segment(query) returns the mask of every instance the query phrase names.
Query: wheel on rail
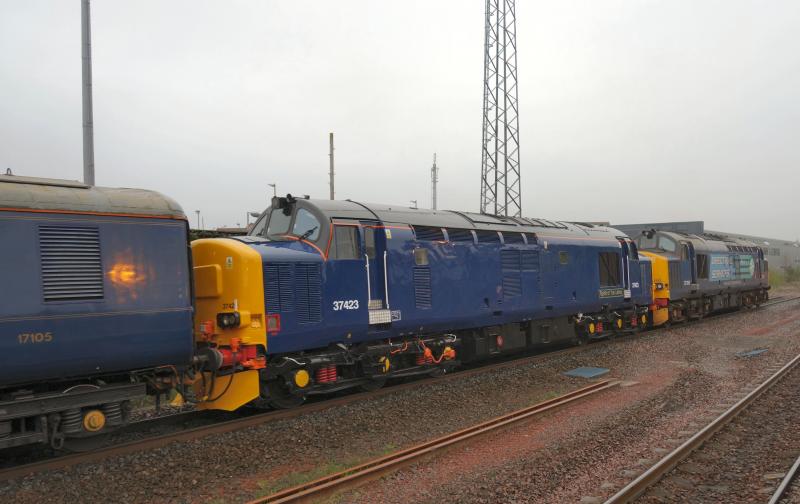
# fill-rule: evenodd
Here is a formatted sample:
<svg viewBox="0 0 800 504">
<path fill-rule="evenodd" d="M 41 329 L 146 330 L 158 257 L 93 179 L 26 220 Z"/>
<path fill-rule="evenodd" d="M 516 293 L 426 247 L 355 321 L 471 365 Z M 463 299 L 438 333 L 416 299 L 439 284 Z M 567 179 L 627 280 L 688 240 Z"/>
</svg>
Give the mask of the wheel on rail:
<svg viewBox="0 0 800 504">
<path fill-rule="evenodd" d="M 270 407 L 277 409 L 288 409 L 301 406 L 305 401 L 305 396 L 292 394 L 289 390 L 285 382 L 280 378 L 266 382 L 266 386 L 268 395 L 266 399 Z"/>
<path fill-rule="evenodd" d="M 357 387 L 358 390 L 364 392 L 372 392 L 378 390 L 384 386 L 387 382 L 387 378 L 379 378 L 377 379 L 372 379 L 362 384 Z"/>
</svg>

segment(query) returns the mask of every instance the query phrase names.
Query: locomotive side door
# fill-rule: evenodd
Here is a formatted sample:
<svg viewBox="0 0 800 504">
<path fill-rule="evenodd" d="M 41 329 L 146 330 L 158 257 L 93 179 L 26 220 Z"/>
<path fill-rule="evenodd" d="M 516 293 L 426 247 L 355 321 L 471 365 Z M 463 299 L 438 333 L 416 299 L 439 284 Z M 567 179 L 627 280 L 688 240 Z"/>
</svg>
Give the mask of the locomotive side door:
<svg viewBox="0 0 800 504">
<path fill-rule="evenodd" d="M 622 275 L 623 279 L 624 299 L 629 300 L 631 297 L 631 288 L 630 265 L 630 247 L 628 243 L 628 239 L 623 237 L 617 237 L 618 240 L 621 246 Z"/>
<path fill-rule="evenodd" d="M 388 288 L 388 256 L 385 230 L 379 221 L 362 221 L 362 248 L 364 255 L 365 274 L 368 290 L 368 301 L 369 323 L 371 325 L 391 323 L 390 302 Z"/>
<path fill-rule="evenodd" d="M 696 255 L 694 247 L 691 242 L 681 242 L 681 248 L 682 270 L 686 269 L 685 261 L 688 261 L 688 276 L 685 271 L 683 272 L 685 278 L 687 275 L 690 279 L 690 286 L 692 293 L 698 290 Z"/>
</svg>

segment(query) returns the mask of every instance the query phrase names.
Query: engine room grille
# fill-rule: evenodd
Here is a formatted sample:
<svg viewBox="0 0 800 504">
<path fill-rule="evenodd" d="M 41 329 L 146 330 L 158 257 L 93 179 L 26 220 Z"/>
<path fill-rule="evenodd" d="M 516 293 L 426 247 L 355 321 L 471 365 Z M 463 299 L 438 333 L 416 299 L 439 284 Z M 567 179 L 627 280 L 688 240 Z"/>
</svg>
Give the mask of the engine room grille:
<svg viewBox="0 0 800 504">
<path fill-rule="evenodd" d="M 521 255 L 519 250 L 501 250 L 502 283 L 503 287 L 503 298 L 520 297 L 522 292 L 521 277 Z"/>
<path fill-rule="evenodd" d="M 522 267 L 523 271 L 530 272 L 534 272 L 539 271 L 539 252 L 536 250 L 522 250 Z"/>
<path fill-rule="evenodd" d="M 322 318 L 321 309 L 321 269 L 319 264 L 297 264 L 295 277 L 296 279 L 296 310 L 298 322 L 302 324 L 315 323 L 320 322 Z"/>
<path fill-rule="evenodd" d="M 428 309 L 432 308 L 431 275 L 430 267 L 415 267 L 413 272 L 415 300 L 416 307 L 422 309 Z"/>
<path fill-rule="evenodd" d="M 103 283 L 103 272 L 100 248 L 99 229 L 90 227 L 39 226 L 39 243 L 44 302 L 57 301 L 95 300 L 104 298 Z"/>
<path fill-rule="evenodd" d="M 294 311 L 294 268 L 292 264 L 280 263 L 267 264 L 264 268 L 265 304 L 268 312 L 273 313 Z"/>
<path fill-rule="evenodd" d="M 682 287 L 680 264 L 676 262 L 670 262 L 668 265 L 669 280 L 670 286 L 669 284 L 670 289 L 678 289 Z"/>
</svg>

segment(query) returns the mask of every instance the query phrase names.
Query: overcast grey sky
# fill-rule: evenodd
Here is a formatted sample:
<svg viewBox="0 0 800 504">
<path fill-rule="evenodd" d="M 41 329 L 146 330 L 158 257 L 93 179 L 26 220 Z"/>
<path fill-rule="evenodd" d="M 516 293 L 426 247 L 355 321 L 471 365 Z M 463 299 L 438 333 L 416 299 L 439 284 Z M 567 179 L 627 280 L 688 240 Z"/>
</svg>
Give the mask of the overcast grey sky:
<svg viewBox="0 0 800 504">
<path fill-rule="evenodd" d="M 439 207 L 475 211 L 479 201 L 484 4 L 481 0 L 421 1 L 215 1 L 95 0 L 92 5 L 97 185 L 151 188 L 178 199 L 187 213 L 202 209 L 207 227 L 244 223 L 246 210 L 263 210 L 275 181 L 280 192 L 327 197 L 328 131 L 336 133 L 337 198 L 408 205 L 414 198 L 424 207 L 430 203 L 429 169 L 434 151 L 441 165 Z M 517 6 L 523 214 L 565 220 L 609 220 L 613 223 L 704 219 L 708 228 L 794 239 L 800 235 L 798 216 L 800 91 L 800 3 L 796 1 L 679 0 L 519 1 Z M 17 174 L 77 179 L 82 176 L 79 0 L 0 0 L 0 168 L 11 167 Z"/>
</svg>

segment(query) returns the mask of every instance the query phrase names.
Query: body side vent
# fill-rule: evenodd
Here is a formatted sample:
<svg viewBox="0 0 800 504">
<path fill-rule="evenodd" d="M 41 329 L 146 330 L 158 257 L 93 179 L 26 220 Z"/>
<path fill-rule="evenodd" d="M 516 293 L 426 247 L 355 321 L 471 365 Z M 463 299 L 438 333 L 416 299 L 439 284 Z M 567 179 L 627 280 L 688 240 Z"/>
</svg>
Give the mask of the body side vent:
<svg viewBox="0 0 800 504">
<path fill-rule="evenodd" d="M 319 264 L 312 263 L 310 264 L 297 264 L 295 277 L 296 283 L 296 291 L 295 306 L 298 322 L 302 324 L 316 323 L 321 322 L 322 318 L 321 301 L 321 269 Z"/>
<path fill-rule="evenodd" d="M 417 308 L 422 309 L 432 309 L 431 274 L 430 267 L 415 267 L 413 273 L 414 284 L 415 302 Z"/>
<path fill-rule="evenodd" d="M 294 310 L 294 269 L 292 264 L 280 263 L 273 263 L 264 266 L 265 303 L 268 312 L 272 313 L 285 312 L 290 312 Z"/>
<path fill-rule="evenodd" d="M 98 300 L 104 298 L 103 273 L 100 245 L 99 229 L 92 227 L 40 226 L 38 231 L 43 295 L 45 302 L 58 301 Z"/>
<path fill-rule="evenodd" d="M 538 272 L 540 268 L 540 261 L 539 254 L 538 250 L 523 250 L 521 260 L 522 266 L 522 270 L 526 272 Z"/>
<path fill-rule="evenodd" d="M 676 262 L 669 262 L 668 267 L 669 279 L 670 285 L 670 289 L 676 289 L 682 287 L 680 264 Z"/>
<path fill-rule="evenodd" d="M 521 296 L 522 291 L 521 276 L 521 255 L 519 250 L 509 249 L 501 250 L 502 283 L 504 299 Z"/>
</svg>

